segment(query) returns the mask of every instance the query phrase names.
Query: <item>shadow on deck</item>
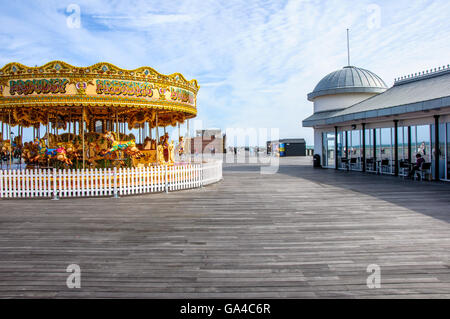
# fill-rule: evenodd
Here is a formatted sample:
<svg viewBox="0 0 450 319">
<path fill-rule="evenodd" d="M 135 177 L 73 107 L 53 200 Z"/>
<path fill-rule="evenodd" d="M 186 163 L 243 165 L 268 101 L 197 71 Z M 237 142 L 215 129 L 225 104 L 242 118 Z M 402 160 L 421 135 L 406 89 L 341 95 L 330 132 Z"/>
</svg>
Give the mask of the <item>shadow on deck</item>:
<svg viewBox="0 0 450 319">
<path fill-rule="evenodd" d="M 280 160 L 280 165 L 277 174 L 285 175 L 291 177 L 298 178 L 299 184 L 304 180 L 312 182 L 320 186 L 329 187 L 334 187 L 340 189 L 344 192 L 353 192 L 368 195 L 379 199 L 446 222 L 450 223 L 450 183 L 444 182 L 416 181 L 388 175 L 378 175 L 370 173 L 365 173 L 353 171 L 346 171 L 330 169 L 314 169 L 310 159 L 306 158 L 284 158 Z M 254 172 L 259 174 L 261 165 L 257 164 L 229 164 L 224 167 L 224 172 Z"/>
</svg>

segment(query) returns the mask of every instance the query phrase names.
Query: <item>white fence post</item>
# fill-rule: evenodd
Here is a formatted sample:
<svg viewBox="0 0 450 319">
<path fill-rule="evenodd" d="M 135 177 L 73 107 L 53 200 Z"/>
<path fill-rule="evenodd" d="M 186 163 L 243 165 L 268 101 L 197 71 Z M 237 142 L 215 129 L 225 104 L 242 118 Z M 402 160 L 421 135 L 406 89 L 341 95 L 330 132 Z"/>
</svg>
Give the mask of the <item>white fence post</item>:
<svg viewBox="0 0 450 319">
<path fill-rule="evenodd" d="M 165 192 L 168 193 L 168 167 L 169 166 L 165 165 Z"/>
<path fill-rule="evenodd" d="M 57 173 L 56 168 L 53 168 L 53 196 L 52 200 L 59 200 L 57 192 Z"/>
<path fill-rule="evenodd" d="M 114 198 L 119 198 L 118 194 L 117 185 L 117 167 L 114 167 L 113 177 L 114 179 Z"/>
<path fill-rule="evenodd" d="M 200 187 L 203 188 L 204 186 L 204 166 L 202 162 L 200 165 Z"/>
</svg>

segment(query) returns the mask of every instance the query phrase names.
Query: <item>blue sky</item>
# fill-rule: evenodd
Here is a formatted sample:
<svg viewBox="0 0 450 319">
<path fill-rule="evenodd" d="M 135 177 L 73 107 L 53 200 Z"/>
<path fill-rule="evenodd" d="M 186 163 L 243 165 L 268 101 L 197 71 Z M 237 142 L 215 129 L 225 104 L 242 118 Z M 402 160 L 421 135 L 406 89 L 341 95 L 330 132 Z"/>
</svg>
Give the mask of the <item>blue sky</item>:
<svg viewBox="0 0 450 319">
<path fill-rule="evenodd" d="M 13 61 L 29 65 L 41 65 L 52 60 L 63 60 L 74 65 L 85 66 L 102 61 L 110 62 L 122 68 L 134 68 L 147 65 L 165 74 L 180 72 L 188 79 L 197 79 L 201 87 L 197 99 L 198 115 L 205 127 L 224 128 L 280 128 L 280 138 L 304 137 L 312 144 L 312 128 L 301 128 L 301 121 L 312 113 L 312 103 L 305 98 L 323 76 L 347 64 L 346 28 L 351 28 L 351 64 L 374 71 L 390 86 L 397 77 L 450 63 L 450 0 L 428 1 L 424 0 L 394 1 L 293 1 L 266 0 L 252 1 L 165 0 L 161 1 L 52 1 L 1 1 L 0 24 L 0 66 Z M 79 5 L 81 12 L 81 28 L 69 28 L 67 23 L 69 4 Z"/>
</svg>

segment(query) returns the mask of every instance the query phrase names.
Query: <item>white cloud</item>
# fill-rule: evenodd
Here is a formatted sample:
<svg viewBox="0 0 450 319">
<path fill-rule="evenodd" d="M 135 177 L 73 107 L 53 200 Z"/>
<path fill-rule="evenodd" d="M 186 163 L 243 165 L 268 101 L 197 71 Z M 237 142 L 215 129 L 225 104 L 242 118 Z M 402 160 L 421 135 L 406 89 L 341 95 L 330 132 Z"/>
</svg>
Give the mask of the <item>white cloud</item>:
<svg viewBox="0 0 450 319">
<path fill-rule="evenodd" d="M 193 22 L 195 18 L 191 16 L 187 15 L 177 14 L 144 14 L 137 16 L 109 16 L 93 15 L 92 18 L 98 19 L 103 23 L 110 27 L 127 28 L 145 28 L 150 27 L 157 24 L 174 23 Z"/>
</svg>

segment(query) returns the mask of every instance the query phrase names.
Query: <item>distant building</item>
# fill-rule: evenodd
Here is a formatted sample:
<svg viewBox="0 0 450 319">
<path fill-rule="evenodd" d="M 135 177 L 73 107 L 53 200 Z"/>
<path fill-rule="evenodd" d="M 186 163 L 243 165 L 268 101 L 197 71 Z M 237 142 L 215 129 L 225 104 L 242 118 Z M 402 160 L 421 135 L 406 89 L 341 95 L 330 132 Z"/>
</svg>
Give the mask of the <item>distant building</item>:
<svg viewBox="0 0 450 319">
<path fill-rule="evenodd" d="M 224 151 L 225 139 L 225 135 L 222 135 L 221 129 L 207 129 L 203 130 L 196 130 L 196 136 L 192 138 L 190 142 L 191 148 L 191 154 L 198 154 L 203 153 L 208 154 L 223 153 Z"/>
<path fill-rule="evenodd" d="M 282 156 L 306 156 L 306 142 L 303 138 L 296 139 L 282 139 L 274 141 L 267 141 L 267 153 L 275 155 L 276 154 Z"/>
</svg>

